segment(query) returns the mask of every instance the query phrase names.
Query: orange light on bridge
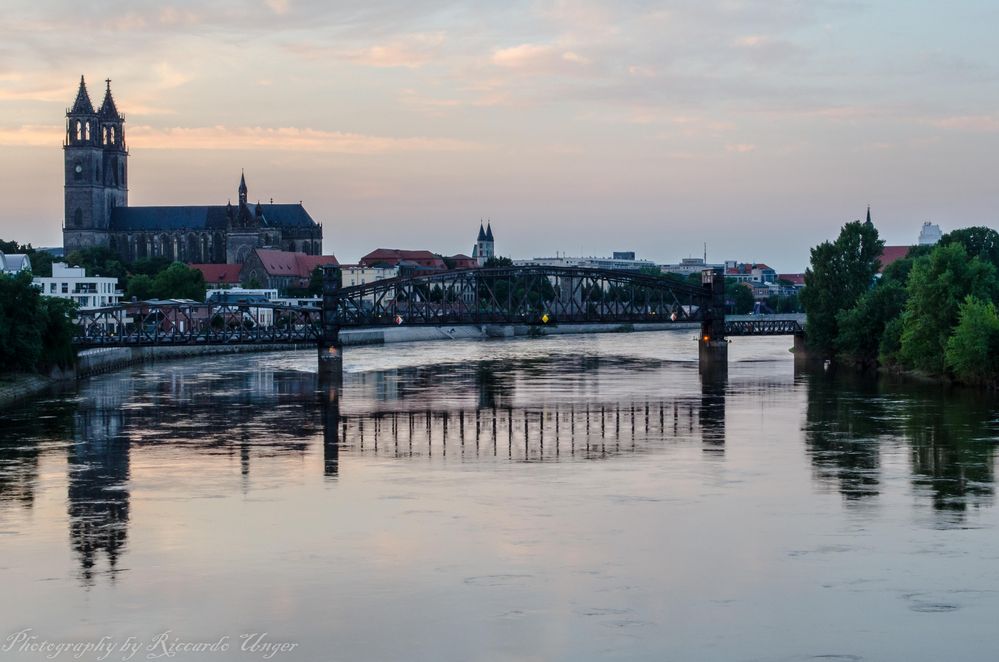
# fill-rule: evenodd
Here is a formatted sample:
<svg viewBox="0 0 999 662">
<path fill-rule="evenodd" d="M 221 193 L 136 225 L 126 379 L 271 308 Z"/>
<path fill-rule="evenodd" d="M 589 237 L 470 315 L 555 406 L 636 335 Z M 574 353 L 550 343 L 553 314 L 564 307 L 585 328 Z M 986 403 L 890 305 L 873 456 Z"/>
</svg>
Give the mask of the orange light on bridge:
<svg viewBox="0 0 999 662">
<path fill-rule="evenodd" d="M 706 335 L 703 336 L 703 341 L 705 342 L 709 342 L 710 340 L 710 336 Z"/>
</svg>

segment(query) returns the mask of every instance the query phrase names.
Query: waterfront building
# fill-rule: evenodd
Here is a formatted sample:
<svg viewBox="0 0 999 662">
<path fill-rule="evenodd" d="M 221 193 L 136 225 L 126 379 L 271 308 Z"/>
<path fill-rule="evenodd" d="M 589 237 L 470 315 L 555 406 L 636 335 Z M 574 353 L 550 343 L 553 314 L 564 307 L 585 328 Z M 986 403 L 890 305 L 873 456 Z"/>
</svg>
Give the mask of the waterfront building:
<svg viewBox="0 0 999 662">
<path fill-rule="evenodd" d="M 514 261 L 514 265 L 521 266 L 579 267 L 584 268 L 637 272 L 645 269 L 658 270 L 659 268 L 655 263 L 649 260 L 635 259 L 633 252 L 622 253 L 620 252 L 611 257 L 573 257 L 569 256 L 537 257 L 527 260 L 520 260 Z"/>
<path fill-rule="evenodd" d="M 734 261 L 726 261 L 724 272 L 726 278 L 732 278 L 741 283 L 777 283 L 777 275 L 776 270 L 763 263 L 741 263 Z"/>
<path fill-rule="evenodd" d="M 705 258 L 699 258 L 690 257 L 686 258 L 682 258 L 679 263 L 665 264 L 661 266 L 662 273 L 669 273 L 683 275 L 699 274 L 706 269 L 714 269 L 723 268 L 725 264 L 708 263 Z"/>
<path fill-rule="evenodd" d="M 66 252 L 92 247 L 106 247 L 118 254 L 125 264 L 145 257 L 161 257 L 192 263 L 243 263 L 255 248 L 267 248 L 316 256 L 322 254 L 322 226 L 313 220 L 302 204 L 250 203 L 245 178 L 241 175 L 236 204 L 205 205 L 132 207 L 128 203 L 128 152 L 125 135 L 125 118 L 116 108 L 109 81 L 102 105 L 95 111 L 82 76 L 75 101 L 68 111 L 64 144 L 64 201 L 63 244 Z"/>
<path fill-rule="evenodd" d="M 52 265 L 53 276 L 49 277 L 35 277 L 32 282 L 44 295 L 73 300 L 80 309 L 97 308 L 117 305 L 120 301 L 122 294 L 118 289 L 118 280 L 112 277 L 88 276 L 83 267 L 69 267 L 65 263 L 57 262 Z"/>
<path fill-rule="evenodd" d="M 0 250 L 0 273 L 10 275 L 15 274 L 21 271 L 30 271 L 32 267 L 29 256 L 25 254 L 5 254 Z"/>
<path fill-rule="evenodd" d="M 342 287 L 349 287 L 397 277 L 399 276 L 399 267 L 382 264 L 369 266 L 364 264 L 353 264 L 351 265 L 341 265 L 341 283 Z"/>
</svg>

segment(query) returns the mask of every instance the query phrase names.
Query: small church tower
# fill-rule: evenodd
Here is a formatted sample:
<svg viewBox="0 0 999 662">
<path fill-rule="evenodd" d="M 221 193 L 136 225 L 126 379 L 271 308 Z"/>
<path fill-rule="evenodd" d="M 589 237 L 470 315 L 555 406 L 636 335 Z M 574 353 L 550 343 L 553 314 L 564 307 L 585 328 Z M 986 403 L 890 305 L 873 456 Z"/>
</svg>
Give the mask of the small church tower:
<svg viewBox="0 0 999 662">
<path fill-rule="evenodd" d="M 480 227 L 475 246 L 473 248 L 472 257 L 475 258 L 479 266 L 484 266 L 487 261 L 495 255 L 494 250 L 494 240 L 490 222 L 484 228 L 480 220 Z"/>
<path fill-rule="evenodd" d="M 64 145 L 64 207 L 63 244 L 66 252 L 82 248 L 108 245 L 111 214 L 114 208 L 127 205 L 127 151 L 124 138 L 124 117 L 117 112 L 111 93 L 109 79 L 104 100 L 100 108 L 95 111 L 89 95 L 82 75 L 74 105 L 67 112 L 67 121 Z"/>
</svg>

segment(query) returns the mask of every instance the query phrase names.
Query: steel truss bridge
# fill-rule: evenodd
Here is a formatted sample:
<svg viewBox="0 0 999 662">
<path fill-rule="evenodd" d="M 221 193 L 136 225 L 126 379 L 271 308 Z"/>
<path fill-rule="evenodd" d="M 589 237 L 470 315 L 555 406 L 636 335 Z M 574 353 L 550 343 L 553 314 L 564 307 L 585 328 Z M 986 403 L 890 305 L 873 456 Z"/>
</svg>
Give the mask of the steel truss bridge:
<svg viewBox="0 0 999 662">
<path fill-rule="evenodd" d="M 748 316 L 724 318 L 724 331 L 719 327 L 724 304 L 717 280 L 699 287 L 659 277 L 611 270 L 533 266 L 456 270 L 443 273 L 394 278 L 346 288 L 340 287 L 340 272 L 335 267 L 325 270 L 322 308 L 309 308 L 256 303 L 139 302 L 77 312 L 75 344 L 79 348 L 129 346 L 239 344 L 297 344 L 335 341 L 339 330 L 347 328 L 390 326 L 494 325 L 565 325 L 601 323 L 630 324 L 701 324 L 704 329 L 712 328 L 713 335 L 803 335 L 802 316 Z"/>
</svg>

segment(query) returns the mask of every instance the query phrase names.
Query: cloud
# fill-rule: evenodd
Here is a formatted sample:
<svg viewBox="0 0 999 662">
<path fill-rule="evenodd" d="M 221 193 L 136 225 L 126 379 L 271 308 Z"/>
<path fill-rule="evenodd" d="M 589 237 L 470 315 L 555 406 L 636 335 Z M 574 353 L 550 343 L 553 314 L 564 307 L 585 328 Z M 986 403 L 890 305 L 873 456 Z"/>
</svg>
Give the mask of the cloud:
<svg viewBox="0 0 999 662">
<path fill-rule="evenodd" d="M 517 46 L 495 50 L 492 55 L 491 62 L 496 66 L 532 74 L 555 73 L 577 73 L 591 63 L 590 59 L 574 51 L 563 48 L 553 44 L 538 44 L 526 43 Z"/>
<path fill-rule="evenodd" d="M 727 151 L 741 154 L 753 152 L 757 149 L 757 145 L 753 144 L 743 143 L 736 144 L 729 144 L 725 146 Z"/>
<path fill-rule="evenodd" d="M 126 129 L 127 142 L 131 148 L 173 150 L 245 150 L 260 149 L 369 155 L 408 152 L 450 152 L 480 149 L 479 144 L 448 138 L 411 137 L 395 137 L 291 127 L 274 128 L 256 127 L 178 127 L 156 128 L 146 125 L 139 125 Z M 24 125 L 17 127 L 0 129 L 0 146 L 58 146 L 63 139 L 64 127 L 56 125 Z"/>
<path fill-rule="evenodd" d="M 962 116 L 954 116 L 933 120 L 932 124 L 940 128 L 976 132 L 982 132 L 986 133 L 999 132 L 999 116 L 983 115 L 964 115 Z"/>
<path fill-rule="evenodd" d="M 350 62 L 370 67 L 393 67 L 418 68 L 437 58 L 445 42 L 446 36 L 443 31 L 433 33 L 416 33 L 403 35 L 381 44 L 367 45 L 350 48 L 340 46 L 332 47 L 312 42 L 288 44 L 286 50 L 308 60 L 333 60 Z"/>
</svg>

